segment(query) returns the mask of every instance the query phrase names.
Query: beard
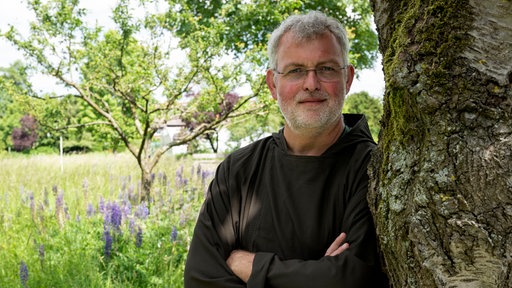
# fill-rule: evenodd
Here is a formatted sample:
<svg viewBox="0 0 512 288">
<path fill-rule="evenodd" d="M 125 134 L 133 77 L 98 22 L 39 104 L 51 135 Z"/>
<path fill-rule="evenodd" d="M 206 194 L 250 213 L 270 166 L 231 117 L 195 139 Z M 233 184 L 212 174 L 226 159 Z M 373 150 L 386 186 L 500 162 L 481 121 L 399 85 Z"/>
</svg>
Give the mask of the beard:
<svg viewBox="0 0 512 288">
<path fill-rule="evenodd" d="M 335 98 L 323 92 L 317 91 L 311 93 L 307 92 L 303 92 L 299 94 L 293 99 L 284 102 L 280 96 L 278 99 L 278 104 L 288 126 L 295 131 L 302 130 L 311 130 L 315 129 L 319 131 L 332 125 L 341 118 L 341 112 L 344 100 L 342 96 L 336 97 Z M 305 99 L 324 101 L 313 105 L 301 103 Z"/>
</svg>

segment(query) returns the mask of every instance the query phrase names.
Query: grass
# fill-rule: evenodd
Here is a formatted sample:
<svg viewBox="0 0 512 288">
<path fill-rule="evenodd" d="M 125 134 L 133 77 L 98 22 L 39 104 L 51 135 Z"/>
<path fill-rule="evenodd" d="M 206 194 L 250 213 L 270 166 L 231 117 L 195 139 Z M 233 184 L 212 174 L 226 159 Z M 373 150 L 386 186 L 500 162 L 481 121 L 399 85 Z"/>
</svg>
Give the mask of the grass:
<svg viewBox="0 0 512 288">
<path fill-rule="evenodd" d="M 130 154 L 94 154 L 65 156 L 62 162 L 58 156 L 34 156 L 3 154 L 0 158 L 0 262 L 0 287 L 183 287 L 183 269 L 197 213 L 204 198 L 204 193 L 213 173 L 211 165 L 208 171 L 190 159 L 177 160 L 173 157 L 165 157 L 156 168 L 149 213 L 146 205 L 133 201 L 139 189 L 139 170 Z"/>
</svg>

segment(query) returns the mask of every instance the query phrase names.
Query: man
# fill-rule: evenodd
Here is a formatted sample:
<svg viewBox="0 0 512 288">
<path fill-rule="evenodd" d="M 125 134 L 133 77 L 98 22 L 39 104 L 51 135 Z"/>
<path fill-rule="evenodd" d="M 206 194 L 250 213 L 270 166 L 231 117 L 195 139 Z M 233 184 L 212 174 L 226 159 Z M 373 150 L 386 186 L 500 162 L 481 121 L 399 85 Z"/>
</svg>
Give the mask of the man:
<svg viewBox="0 0 512 288">
<path fill-rule="evenodd" d="M 273 32 L 268 45 L 270 66 L 265 79 L 273 97 L 277 100 L 286 123 L 281 131 L 247 146 L 229 155 L 219 166 L 198 219 L 185 268 L 185 287 L 378 287 L 386 284 L 381 272 L 373 223 L 366 199 L 368 184 L 367 168 L 371 151 L 375 146 L 363 115 L 341 115 L 344 99 L 350 88 L 354 75 L 354 68 L 348 62 L 348 41 L 344 30 L 339 22 L 318 12 L 312 12 L 306 15 L 291 16 Z"/>
</svg>

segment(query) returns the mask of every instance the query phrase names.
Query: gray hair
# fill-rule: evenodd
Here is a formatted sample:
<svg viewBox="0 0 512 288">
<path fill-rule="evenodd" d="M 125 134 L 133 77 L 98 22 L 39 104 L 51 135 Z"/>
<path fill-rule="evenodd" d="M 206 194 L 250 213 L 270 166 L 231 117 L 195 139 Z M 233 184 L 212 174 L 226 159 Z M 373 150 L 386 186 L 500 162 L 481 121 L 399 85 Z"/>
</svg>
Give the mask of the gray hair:
<svg viewBox="0 0 512 288">
<path fill-rule="evenodd" d="M 342 58 L 344 65 L 348 65 L 348 55 L 349 45 L 347 36 L 344 28 L 339 21 L 320 12 L 316 11 L 312 11 L 307 14 L 299 15 L 293 15 L 284 20 L 279 27 L 274 30 L 268 42 L 267 51 L 268 49 L 269 63 L 270 69 L 277 69 L 277 53 L 279 46 L 279 42 L 283 35 L 289 31 L 293 33 L 297 40 L 301 41 L 313 39 L 327 31 L 332 33 L 340 45 L 342 52 Z"/>
</svg>

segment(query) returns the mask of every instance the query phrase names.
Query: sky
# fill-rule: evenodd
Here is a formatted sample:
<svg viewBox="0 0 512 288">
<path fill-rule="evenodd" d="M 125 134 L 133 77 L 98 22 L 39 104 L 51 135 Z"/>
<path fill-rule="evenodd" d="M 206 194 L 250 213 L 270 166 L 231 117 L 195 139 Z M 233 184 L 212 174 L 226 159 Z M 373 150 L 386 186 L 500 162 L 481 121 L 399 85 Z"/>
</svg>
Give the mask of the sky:
<svg viewBox="0 0 512 288">
<path fill-rule="evenodd" d="M 29 29 L 29 23 L 34 17 L 27 8 L 25 1 L 19 0 L 3 0 L 0 12 L 0 31 L 5 32 L 8 28 L 8 24 L 12 24 L 22 33 L 28 33 Z M 379 57 L 375 64 L 373 69 L 365 69 L 358 72 L 359 76 L 353 83 L 350 92 L 353 93 L 362 91 L 366 91 L 372 96 L 378 98 L 382 98 L 384 91 L 384 78 L 381 63 L 381 58 Z M 92 21 L 97 21 L 102 24 L 108 24 L 110 22 L 109 15 L 117 0 L 83 0 L 81 3 L 91 17 Z M 23 61 L 23 55 L 19 52 L 8 42 L 0 38 L 0 67 L 7 67 L 17 60 Z M 63 89 L 52 78 L 41 76 L 34 76 L 31 80 L 36 91 L 48 92 L 53 91 L 59 92 Z"/>
</svg>

